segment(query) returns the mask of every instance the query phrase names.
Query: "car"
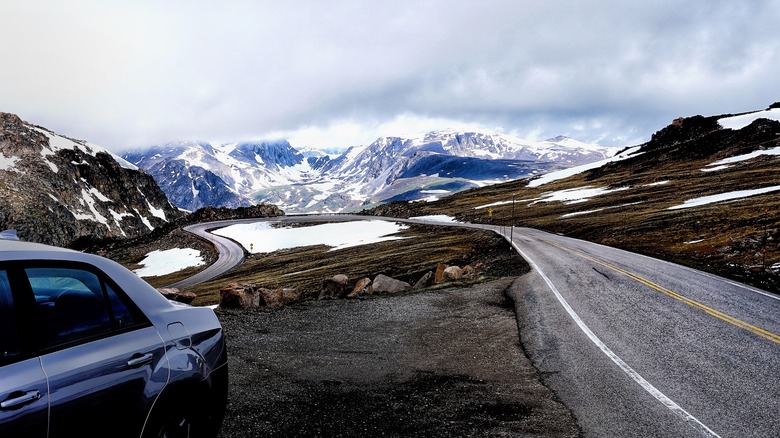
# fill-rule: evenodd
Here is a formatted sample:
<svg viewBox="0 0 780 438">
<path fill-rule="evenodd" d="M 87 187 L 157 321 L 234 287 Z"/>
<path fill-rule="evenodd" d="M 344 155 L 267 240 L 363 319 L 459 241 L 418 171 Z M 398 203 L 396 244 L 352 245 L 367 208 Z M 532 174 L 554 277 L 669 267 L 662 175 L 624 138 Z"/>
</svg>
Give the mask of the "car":
<svg viewBox="0 0 780 438">
<path fill-rule="evenodd" d="M 227 407 L 228 375 L 226 340 L 222 327 L 212 308 L 191 306 L 170 301 L 131 271 L 117 263 L 101 256 L 15 239 L 14 233 L 0 233 L 0 438 L 115 436 L 140 437 L 217 436 Z"/>
</svg>

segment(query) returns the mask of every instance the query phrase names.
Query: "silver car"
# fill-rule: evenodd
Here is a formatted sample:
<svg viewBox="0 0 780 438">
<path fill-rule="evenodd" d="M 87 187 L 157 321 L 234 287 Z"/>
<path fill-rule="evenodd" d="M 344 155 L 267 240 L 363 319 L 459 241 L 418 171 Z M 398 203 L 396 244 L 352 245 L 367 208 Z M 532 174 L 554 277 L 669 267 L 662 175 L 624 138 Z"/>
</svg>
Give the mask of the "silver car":
<svg viewBox="0 0 780 438">
<path fill-rule="evenodd" d="M 65 249 L 19 241 L 8 235 L 0 237 L 0 437 L 126 436 L 131 437 L 216 436 L 226 409 L 228 377 L 226 346 L 222 328 L 213 310 L 171 302 L 129 270 L 106 258 Z"/>
</svg>

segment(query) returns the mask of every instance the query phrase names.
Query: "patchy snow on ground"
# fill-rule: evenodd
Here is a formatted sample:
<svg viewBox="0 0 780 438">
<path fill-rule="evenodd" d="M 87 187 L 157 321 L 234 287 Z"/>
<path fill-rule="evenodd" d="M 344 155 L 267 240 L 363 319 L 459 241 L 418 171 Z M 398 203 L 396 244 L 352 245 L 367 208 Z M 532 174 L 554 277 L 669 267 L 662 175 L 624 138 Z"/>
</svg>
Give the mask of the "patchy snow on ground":
<svg viewBox="0 0 780 438">
<path fill-rule="evenodd" d="M 537 203 L 558 201 L 570 204 L 585 202 L 594 197 L 614 192 L 630 189 L 630 187 L 623 187 L 611 189 L 606 187 L 602 187 L 594 188 L 586 185 L 585 187 L 561 190 L 557 191 L 544 193 L 541 198 L 532 202 L 529 206 Z"/>
<path fill-rule="evenodd" d="M 727 165 L 721 165 L 719 166 L 711 167 L 707 167 L 700 169 L 700 171 L 705 172 L 713 172 L 723 170 L 731 167 L 733 166 Z"/>
<path fill-rule="evenodd" d="M 730 167 L 731 164 L 748 160 L 766 155 L 775 156 L 780 156 L 780 147 L 777 147 L 764 150 L 757 150 L 749 153 L 726 158 L 709 164 L 701 171 L 712 171 Z"/>
<path fill-rule="evenodd" d="M 144 266 L 134 271 L 138 275 L 142 277 L 160 276 L 170 274 L 191 267 L 199 266 L 205 263 L 199 251 L 191 248 L 176 248 L 167 250 L 156 250 L 149 253 L 146 256 L 139 264 Z"/>
<path fill-rule="evenodd" d="M 644 186 L 655 186 L 664 185 L 670 183 L 670 180 L 662 180 L 664 181 L 653 182 L 655 183 L 644 184 Z"/>
<path fill-rule="evenodd" d="M 233 239 L 252 253 L 260 253 L 271 252 L 281 249 L 318 245 L 330 246 L 333 250 L 404 238 L 392 235 L 409 227 L 398 223 L 376 220 L 359 221 L 330 223 L 301 227 L 273 227 L 274 222 L 258 222 L 232 225 L 212 232 L 215 234 Z"/>
<path fill-rule="evenodd" d="M 0 170 L 10 170 L 15 168 L 16 162 L 20 159 L 16 156 L 6 157 L 4 154 L 0 153 Z"/>
<path fill-rule="evenodd" d="M 520 199 L 504 201 L 500 201 L 496 202 L 475 207 L 473 208 L 476 210 L 492 207 L 497 206 L 509 204 L 512 204 L 513 202 L 520 203 L 535 201 L 539 200 L 541 198 L 530 198 L 528 199 Z"/>
<path fill-rule="evenodd" d="M 548 173 L 540 177 L 529 182 L 528 187 L 536 187 L 555 181 L 562 179 L 593 169 L 604 166 L 609 163 L 626 159 L 633 156 L 639 151 L 640 147 L 636 146 L 628 149 L 621 153 L 607 159 L 586 164 L 558 171 Z"/>
<path fill-rule="evenodd" d="M 670 207 L 669 208 L 670 210 L 687 208 L 705 205 L 713 203 L 736 200 L 748 197 L 772 192 L 776 191 L 780 191 L 780 186 L 770 186 L 765 188 L 749 190 L 743 190 L 728 192 L 720 194 L 701 197 L 687 200 L 682 204 Z"/>
<path fill-rule="evenodd" d="M 749 125 L 756 120 L 760 118 L 764 118 L 773 120 L 780 121 L 780 109 L 776 108 L 768 110 L 741 115 L 723 118 L 719 119 L 718 122 L 720 126 L 726 129 L 734 129 L 736 130 L 741 129 Z"/>
<path fill-rule="evenodd" d="M 475 207 L 473 208 L 476 210 L 490 207 L 503 205 L 508 204 L 510 204 L 514 201 L 511 200 L 507 201 L 500 201 Z"/>
<path fill-rule="evenodd" d="M 559 216 L 559 219 L 563 219 L 577 216 L 582 215 L 595 213 L 607 210 L 615 209 L 640 204 L 643 202 L 641 201 L 635 202 L 614 206 L 599 208 L 591 210 L 570 213 Z"/>
<path fill-rule="evenodd" d="M 426 216 L 422 216 L 410 217 L 409 219 L 431 222 L 454 223 L 458 222 L 455 218 L 447 215 L 428 215 Z"/>
</svg>

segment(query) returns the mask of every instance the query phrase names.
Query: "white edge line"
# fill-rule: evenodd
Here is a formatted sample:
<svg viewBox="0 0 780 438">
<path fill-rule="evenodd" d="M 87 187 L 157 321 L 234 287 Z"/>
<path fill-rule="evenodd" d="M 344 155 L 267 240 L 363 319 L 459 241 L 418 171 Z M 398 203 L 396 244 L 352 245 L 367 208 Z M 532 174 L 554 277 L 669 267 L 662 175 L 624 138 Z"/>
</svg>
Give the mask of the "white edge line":
<svg viewBox="0 0 780 438">
<path fill-rule="evenodd" d="M 515 249 L 540 275 L 569 315 L 583 332 L 587 335 L 590 340 L 626 374 L 676 415 L 706 436 L 715 437 L 721 437 L 665 395 L 627 364 L 598 338 L 581 319 L 571 307 L 546 275 L 542 271 L 514 242 L 510 242 Z"/>
</svg>

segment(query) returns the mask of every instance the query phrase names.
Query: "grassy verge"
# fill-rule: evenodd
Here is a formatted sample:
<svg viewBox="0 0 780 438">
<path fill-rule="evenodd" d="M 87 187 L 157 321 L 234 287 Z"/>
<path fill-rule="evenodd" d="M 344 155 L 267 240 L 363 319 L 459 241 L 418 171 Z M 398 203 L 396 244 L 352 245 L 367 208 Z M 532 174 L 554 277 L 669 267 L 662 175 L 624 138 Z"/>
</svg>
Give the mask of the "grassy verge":
<svg viewBox="0 0 780 438">
<path fill-rule="evenodd" d="M 492 232 L 458 229 L 450 227 L 414 225 L 399 234 L 404 239 L 334 250 L 324 246 L 309 246 L 250 255 L 242 265 L 225 276 L 196 286 L 189 290 L 199 296 L 192 304 L 199 305 L 217 304 L 219 297 L 219 289 L 230 282 L 250 283 L 269 288 L 297 288 L 307 299 L 318 295 L 324 280 L 338 274 L 345 274 L 352 280 L 384 274 L 413 284 L 428 271 L 434 271 L 439 263 L 462 266 L 469 265 L 477 267 L 478 276 L 456 284 L 463 285 L 472 282 L 481 282 L 505 276 L 519 275 L 528 270 L 526 263 L 515 253 L 504 239 Z"/>
</svg>

